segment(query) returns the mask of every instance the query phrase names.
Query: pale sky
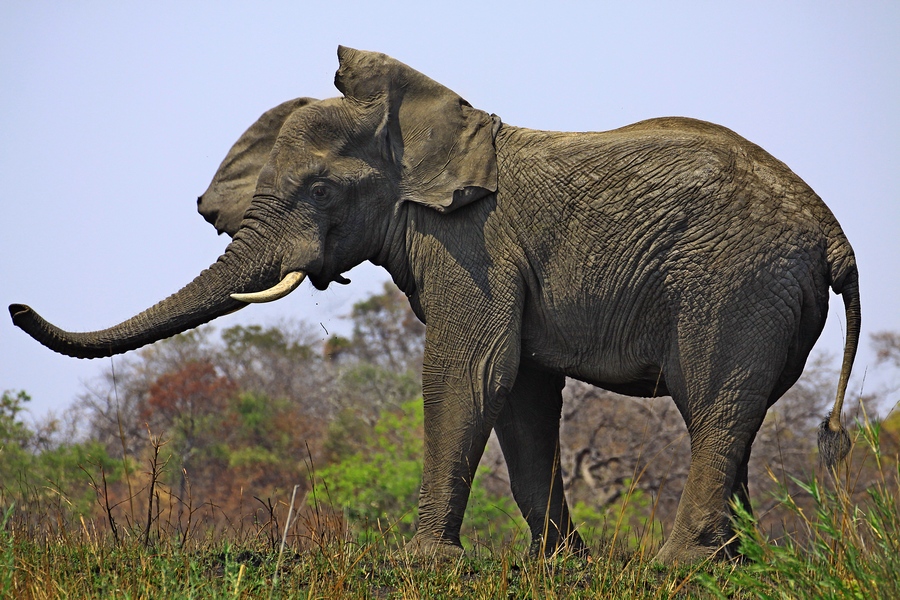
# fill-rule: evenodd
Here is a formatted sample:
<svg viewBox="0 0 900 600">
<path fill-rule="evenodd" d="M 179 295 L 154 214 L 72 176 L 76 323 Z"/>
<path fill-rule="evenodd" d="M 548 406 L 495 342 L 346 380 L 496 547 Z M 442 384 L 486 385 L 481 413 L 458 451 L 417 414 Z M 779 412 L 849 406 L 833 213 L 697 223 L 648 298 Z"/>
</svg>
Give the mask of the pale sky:
<svg viewBox="0 0 900 600">
<path fill-rule="evenodd" d="M 110 3 L 8 2 L 0 3 L 0 182 L 5 229 L 0 238 L 0 304 L 25 303 L 65 330 L 92 330 L 116 324 L 177 290 L 217 258 L 228 242 L 196 213 L 196 203 L 231 144 L 265 110 L 295 96 L 338 96 L 332 84 L 338 44 L 385 52 L 455 90 L 476 107 L 498 114 L 509 125 L 561 130 L 605 130 L 659 115 L 691 116 L 725 125 L 774 154 L 812 186 L 836 215 L 854 247 L 860 267 L 864 341 L 855 369 L 857 385 L 873 362 L 867 335 L 900 325 L 900 2 L 771 2 L 621 2 L 541 2 L 453 2 L 433 8 L 420 0 L 413 2 L 312 2 L 200 2 Z M 62 411 L 109 363 L 109 359 L 83 361 L 54 354 L 13 326 L 5 310 L 0 317 L 0 389 L 23 389 L 33 396 L 32 412 Z M 348 328 L 341 318 L 357 300 L 379 289 L 387 273 L 367 264 L 348 274 L 353 284 L 317 293 L 309 284 L 277 303 L 249 308 L 214 322 L 219 328 L 297 316 L 330 331 Z M 841 299 L 832 295 L 830 318 L 816 349 L 838 356 L 843 348 Z"/>
</svg>

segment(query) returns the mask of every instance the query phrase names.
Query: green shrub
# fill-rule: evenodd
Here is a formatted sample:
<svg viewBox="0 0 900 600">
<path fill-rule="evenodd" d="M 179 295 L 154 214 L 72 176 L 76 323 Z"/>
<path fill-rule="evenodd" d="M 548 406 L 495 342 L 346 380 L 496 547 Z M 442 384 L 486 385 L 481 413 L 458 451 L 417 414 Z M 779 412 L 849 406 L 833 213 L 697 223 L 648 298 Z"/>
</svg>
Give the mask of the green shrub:
<svg viewBox="0 0 900 600">
<path fill-rule="evenodd" d="M 21 510 L 27 505 L 38 506 L 58 505 L 66 521 L 91 514 L 96 502 L 93 474 L 102 470 L 108 483 L 116 482 L 122 477 L 122 462 L 110 457 L 103 445 L 95 441 L 71 444 L 48 445 L 39 450 L 39 436 L 19 418 L 25 403 L 31 400 L 27 393 L 5 391 L 0 398 L 0 510 L 6 510 L 14 504 Z"/>
<path fill-rule="evenodd" d="M 389 531 L 407 538 L 414 532 L 417 518 L 417 502 L 422 473 L 424 413 L 421 398 L 401 405 L 400 409 L 382 411 L 373 427 L 367 427 L 345 412 L 330 425 L 326 447 L 332 449 L 334 462 L 317 471 L 315 485 L 308 499 L 309 504 L 328 505 L 344 514 L 350 525 L 359 531 L 361 540 L 372 540 L 372 536 Z M 511 498 L 492 495 L 479 483 L 485 473 L 482 467 L 474 481 L 462 534 L 474 544 L 486 540 L 500 541 L 509 540 L 527 529 Z"/>
<path fill-rule="evenodd" d="M 828 478 L 836 485 L 827 485 L 815 477 L 809 483 L 793 480 L 812 501 L 812 510 L 805 508 L 788 492 L 786 482 L 780 482 L 776 497 L 781 506 L 794 515 L 802 526 L 795 534 L 773 539 L 759 529 L 752 515 L 741 506 L 736 506 L 736 529 L 746 564 L 732 570 L 724 590 L 707 580 L 709 589 L 722 599 L 738 591 L 749 597 L 772 598 L 900 598 L 900 490 L 900 465 L 894 456 L 891 467 L 881 451 L 879 425 L 867 422 L 859 426 L 856 444 L 842 476 Z M 870 468 L 875 476 L 870 479 L 860 476 Z M 868 479 L 863 490 L 853 489 Z"/>
</svg>

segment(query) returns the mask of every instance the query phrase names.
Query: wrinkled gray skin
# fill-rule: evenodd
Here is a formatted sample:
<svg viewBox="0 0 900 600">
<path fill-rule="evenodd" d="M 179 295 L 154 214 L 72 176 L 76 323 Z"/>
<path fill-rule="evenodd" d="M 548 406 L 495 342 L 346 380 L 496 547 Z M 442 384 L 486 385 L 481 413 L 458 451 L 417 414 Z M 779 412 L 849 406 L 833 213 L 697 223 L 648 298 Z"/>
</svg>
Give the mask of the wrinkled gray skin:
<svg viewBox="0 0 900 600">
<path fill-rule="evenodd" d="M 583 550 L 566 505 L 557 451 L 564 376 L 571 376 L 617 392 L 638 396 L 672 395 L 691 436 L 691 466 L 672 532 L 656 558 L 666 563 L 687 562 L 732 552 L 729 502 L 734 496 L 748 507 L 747 470 L 751 444 L 768 408 L 796 381 L 825 322 L 830 288 L 844 297 L 848 337 L 835 408 L 819 433 L 830 462 L 840 459 L 849 446 L 840 422 L 840 408 L 858 342 L 860 317 L 857 270 L 852 249 L 831 212 L 802 180 L 763 150 L 721 126 L 683 118 L 653 119 L 604 133 L 558 133 L 513 127 L 471 106 L 453 92 L 385 55 L 340 48 L 336 85 L 344 96 L 327 100 L 298 99 L 270 111 L 244 135 L 226 159 L 198 206 L 206 218 L 234 238 L 220 259 L 185 288 L 147 311 L 109 330 L 82 334 L 59 331 L 22 304 L 10 306 L 15 323 L 52 349 L 80 357 L 108 356 L 178 333 L 246 305 L 230 294 L 266 290 L 292 272 L 302 271 L 319 290 L 342 278 L 341 273 L 366 260 L 385 267 L 427 326 L 424 362 L 425 451 L 418 531 L 409 548 L 419 553 L 456 553 L 470 484 L 492 427 L 497 433 L 507 462 L 514 496 L 531 528 L 533 543 L 549 554 L 562 546 Z"/>
</svg>

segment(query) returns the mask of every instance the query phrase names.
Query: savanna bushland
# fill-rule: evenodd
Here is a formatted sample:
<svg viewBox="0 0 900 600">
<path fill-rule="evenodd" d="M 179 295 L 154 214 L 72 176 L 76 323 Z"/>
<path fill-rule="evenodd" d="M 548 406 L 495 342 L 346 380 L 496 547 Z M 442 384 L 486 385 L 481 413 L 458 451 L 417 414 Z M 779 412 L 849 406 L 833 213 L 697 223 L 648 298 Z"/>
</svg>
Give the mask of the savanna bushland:
<svg viewBox="0 0 900 600">
<path fill-rule="evenodd" d="M 414 530 L 422 461 L 421 361 L 424 331 L 398 290 L 391 286 L 353 306 L 351 337 L 327 335 L 319 325 L 293 321 L 192 331 L 114 361 L 63 414 L 28 419 L 28 391 L 6 390 L 0 409 L 0 597 L 562 597 L 900 597 L 900 501 L 897 482 L 900 433 L 896 386 L 854 394 L 847 420 L 856 443 L 850 458 L 835 474 L 823 471 L 815 451 L 816 430 L 832 400 L 837 376 L 834 358 L 816 355 L 799 382 L 771 409 L 753 447 L 750 481 L 754 515 L 740 513 L 738 529 L 744 559 L 663 569 L 650 560 L 667 534 L 687 473 L 690 445 L 682 419 L 669 399 L 630 399 L 571 380 L 566 387 L 560 452 L 566 491 L 579 529 L 591 548 L 591 558 L 562 555 L 549 558 L 528 555 L 528 529 L 513 502 L 500 448 L 492 437 L 472 489 L 463 532 L 467 554 L 453 562 L 412 561 L 401 549 Z M 871 337 L 884 382 L 900 372 L 900 333 L 883 332 Z"/>
</svg>

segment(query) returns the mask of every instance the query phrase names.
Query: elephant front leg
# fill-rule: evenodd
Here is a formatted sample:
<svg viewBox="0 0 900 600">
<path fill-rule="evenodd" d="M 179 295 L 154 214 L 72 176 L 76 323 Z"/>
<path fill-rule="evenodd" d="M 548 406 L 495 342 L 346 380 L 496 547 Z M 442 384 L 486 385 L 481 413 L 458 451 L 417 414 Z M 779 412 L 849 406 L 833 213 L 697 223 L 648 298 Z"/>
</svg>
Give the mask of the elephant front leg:
<svg viewBox="0 0 900 600">
<path fill-rule="evenodd" d="M 491 430 L 515 378 L 518 358 L 516 346 L 503 342 L 488 342 L 472 345 L 478 352 L 464 354 L 448 350 L 446 346 L 427 340 L 423 376 L 425 447 L 423 478 L 419 500 L 419 521 L 416 534 L 407 547 L 410 552 L 428 555 L 461 552 L 460 530 L 473 479 Z"/>
<path fill-rule="evenodd" d="M 579 554 L 585 554 L 587 550 L 571 520 L 564 493 L 559 451 L 559 435 L 564 377 L 520 367 L 515 384 L 494 426 L 508 467 L 513 495 L 531 531 L 531 552 L 551 555 L 561 548 L 567 548 Z"/>
</svg>

